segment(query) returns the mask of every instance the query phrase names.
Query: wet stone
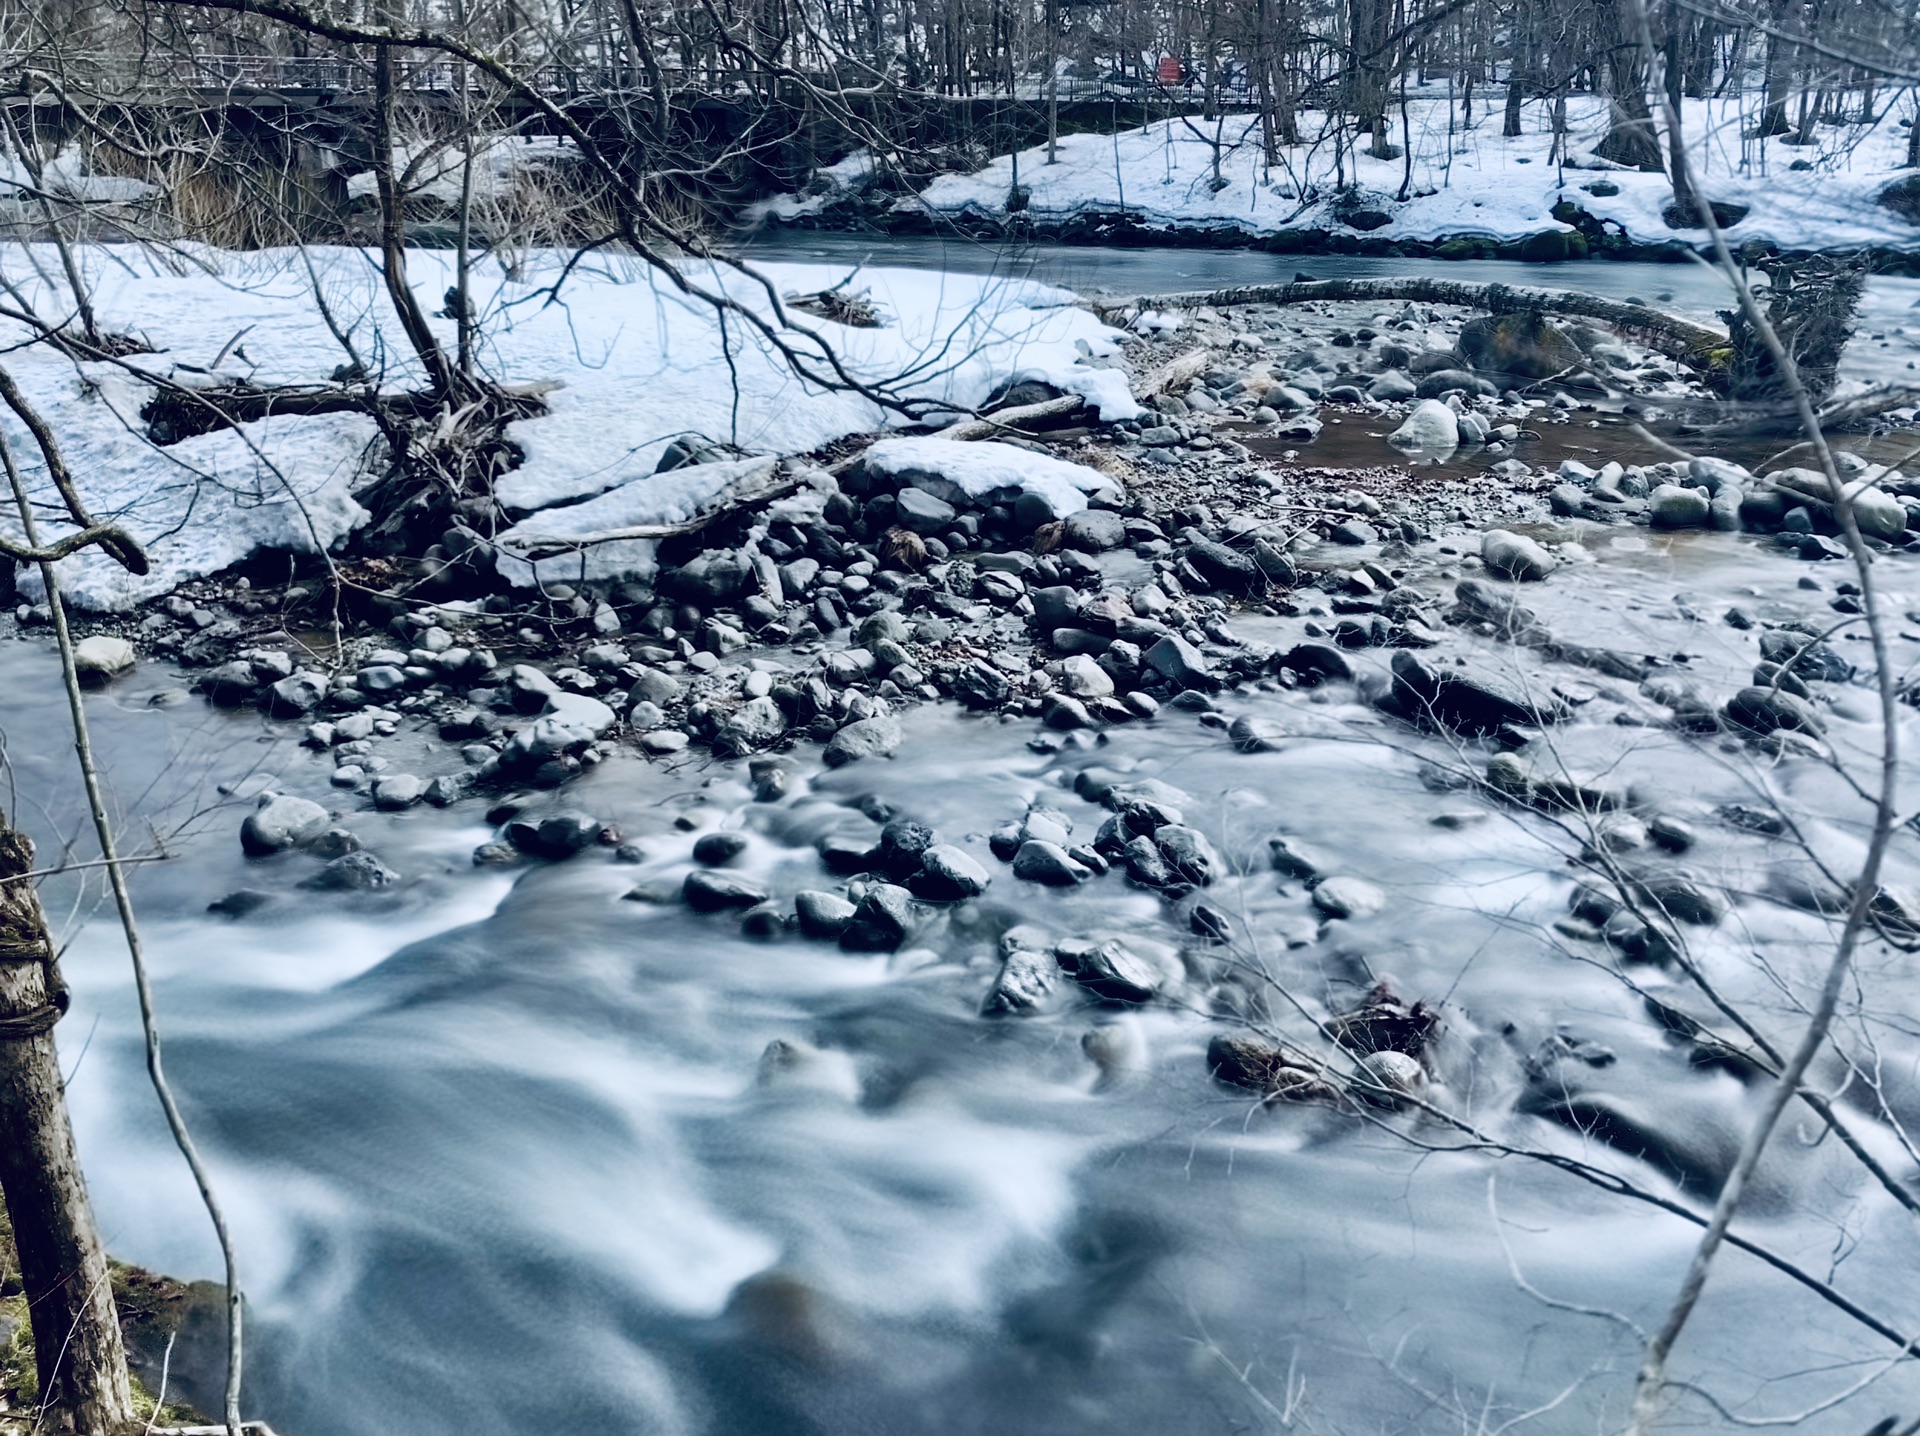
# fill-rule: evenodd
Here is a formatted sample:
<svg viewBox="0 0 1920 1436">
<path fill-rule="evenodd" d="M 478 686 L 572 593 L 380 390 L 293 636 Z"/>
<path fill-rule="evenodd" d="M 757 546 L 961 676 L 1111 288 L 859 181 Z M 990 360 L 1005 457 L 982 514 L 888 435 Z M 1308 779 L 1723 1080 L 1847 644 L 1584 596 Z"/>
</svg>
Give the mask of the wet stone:
<svg viewBox="0 0 1920 1436">
<path fill-rule="evenodd" d="M 926 900 L 943 902 L 958 901 L 977 896 L 985 890 L 992 879 L 985 868 L 958 847 L 948 844 L 933 844 L 922 854 L 920 870 L 908 884 L 915 895 Z"/>
<path fill-rule="evenodd" d="M 1169 871 L 1181 881 L 1200 886 L 1210 885 L 1223 871 L 1221 860 L 1205 836 L 1196 830 L 1179 824 L 1169 824 L 1156 829 L 1154 841 Z"/>
<path fill-rule="evenodd" d="M 694 861 L 706 867 L 725 867 L 745 852 L 748 846 L 748 840 L 744 834 L 729 831 L 704 834 L 694 845 L 693 854 Z"/>
<path fill-rule="evenodd" d="M 1090 870 L 1070 857 L 1063 848 L 1052 842 L 1030 839 L 1022 843 L 1013 860 L 1013 873 L 1019 879 L 1053 886 L 1070 886 L 1087 880 L 1095 875 Z"/>
<path fill-rule="evenodd" d="M 1001 944 L 1002 967 L 981 1005 L 984 1016 L 1018 1016 L 1040 1011 L 1056 990 L 1060 967 L 1052 955 L 1036 945 L 1018 928 L 1004 936 Z"/>
<path fill-rule="evenodd" d="M 1058 965 L 1090 992 L 1107 1001 L 1134 1004 L 1149 1002 L 1159 991 L 1161 980 L 1159 973 L 1119 940 L 1074 939 L 1056 945 L 1055 956 Z"/>
<path fill-rule="evenodd" d="M 848 951 L 867 952 L 889 952 L 897 950 L 911 932 L 913 921 L 912 896 L 906 889 L 892 884 L 874 883 L 866 890 L 840 937 L 840 945 Z"/>
<path fill-rule="evenodd" d="M 369 852 L 352 852 L 329 862 L 315 874 L 300 884 L 303 888 L 320 891 L 378 891 L 390 887 L 399 880 L 399 875 Z"/>
<path fill-rule="evenodd" d="M 376 808 L 386 811 L 398 811 L 414 806 L 425 797 L 426 781 L 416 775 L 401 773 L 382 776 L 373 781 L 372 795 Z"/>
<path fill-rule="evenodd" d="M 807 936 L 818 939 L 838 939 L 855 916 L 856 905 L 837 894 L 814 890 L 807 890 L 795 894 L 795 913 L 801 931 Z"/>
<path fill-rule="evenodd" d="M 330 820 L 325 809 L 310 800 L 282 794 L 264 794 L 257 808 L 243 820 L 240 837 L 243 850 L 248 856 L 260 857 L 303 846 L 315 840 L 329 828 Z"/>
<path fill-rule="evenodd" d="M 898 748 L 904 737 L 899 721 L 890 715 L 876 715 L 847 724 L 833 735 L 823 752 L 823 759 L 829 767 L 839 767 L 863 759 L 890 755 Z"/>
<path fill-rule="evenodd" d="M 766 901 L 768 894 L 764 886 L 742 875 L 702 868 L 688 874 L 683 885 L 682 893 L 688 905 L 701 912 L 713 912 L 731 909 L 745 909 Z"/>
<path fill-rule="evenodd" d="M 1313 890 L 1313 905 L 1325 916 L 1337 919 L 1363 918 L 1381 911 L 1386 906 L 1386 895 L 1380 888 L 1365 879 L 1344 875 L 1324 879 Z"/>
<path fill-rule="evenodd" d="M 582 812 L 562 811 L 539 819 L 516 817 L 506 822 L 502 836 L 516 850 L 529 856 L 554 861 L 567 859 L 600 841 L 603 826 L 597 817 Z"/>
</svg>

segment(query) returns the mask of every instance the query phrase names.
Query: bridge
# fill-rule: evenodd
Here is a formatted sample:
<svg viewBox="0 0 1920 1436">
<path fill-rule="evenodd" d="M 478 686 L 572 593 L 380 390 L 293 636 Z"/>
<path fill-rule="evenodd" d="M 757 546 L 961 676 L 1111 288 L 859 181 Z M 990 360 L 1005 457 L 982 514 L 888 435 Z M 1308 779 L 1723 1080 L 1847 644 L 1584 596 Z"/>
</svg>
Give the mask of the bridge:
<svg viewBox="0 0 1920 1436">
<path fill-rule="evenodd" d="M 278 97 L 296 106 L 370 100 L 376 87 L 372 62 L 345 55 L 304 56 L 198 53 L 145 58 L 130 67 L 107 56 L 80 67 L 103 78 L 121 69 L 121 83 L 95 87 L 100 99 L 112 104 L 204 102 L 269 106 Z M 1178 114 L 1205 106 L 1205 88 L 1191 79 L 1171 84 L 1112 73 L 1098 77 L 1062 76 L 1053 92 L 1042 78 L 1025 78 L 1010 88 L 1002 80 L 962 92 L 903 86 L 875 88 L 868 75 L 851 84 L 841 77 L 822 72 L 778 87 L 801 91 L 810 86 L 826 94 L 856 92 L 860 99 L 977 110 L 1058 103 L 1063 108 L 1117 107 Z M 545 62 L 514 71 L 533 92 L 555 104 L 651 102 L 652 80 L 638 65 L 623 61 Z M 470 65 L 451 59 L 409 57 L 395 61 L 396 88 L 422 99 L 498 98 L 497 83 Z M 766 100 L 738 82 L 723 84 L 674 64 L 660 66 L 660 74 L 676 104 L 751 106 Z M 1236 112 L 1255 109 L 1255 95 L 1238 75 L 1212 98 L 1217 110 Z M 18 56 L 9 68 L 18 71 L 32 62 Z"/>
</svg>

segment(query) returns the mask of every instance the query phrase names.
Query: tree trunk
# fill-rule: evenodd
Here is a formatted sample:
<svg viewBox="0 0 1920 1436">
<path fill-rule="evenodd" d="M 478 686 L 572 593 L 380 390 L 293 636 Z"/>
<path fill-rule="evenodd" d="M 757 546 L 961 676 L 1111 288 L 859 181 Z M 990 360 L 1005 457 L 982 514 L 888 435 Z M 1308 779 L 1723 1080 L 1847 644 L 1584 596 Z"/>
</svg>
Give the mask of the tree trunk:
<svg viewBox="0 0 1920 1436">
<path fill-rule="evenodd" d="M 1791 67 L 1788 45 L 1770 34 L 1768 42 L 1765 88 L 1766 102 L 1758 133 L 1762 139 L 1788 133 L 1791 128 L 1785 114 L 1791 82 Z"/>
<path fill-rule="evenodd" d="M 394 128 L 393 121 L 394 87 L 392 47 L 382 44 L 376 50 L 373 162 L 381 214 L 382 271 L 387 293 L 409 343 L 421 363 L 433 392 L 442 396 L 455 393 L 455 377 L 407 278 L 403 200 L 393 167 Z"/>
<path fill-rule="evenodd" d="M 31 1315 L 40 1391 L 51 1428 L 97 1436 L 116 1436 L 135 1422 L 121 1333 L 104 1255 L 75 1151 L 50 1020 L 65 1007 L 65 991 L 51 962 L 52 945 L 34 887 L 25 875 L 32 870 L 33 844 L 0 817 L 0 1175 Z"/>
<path fill-rule="evenodd" d="M 1506 96 L 1503 127 L 1503 138 L 1516 138 L 1522 134 L 1524 86 L 1517 66 L 1510 78 Z"/>
<path fill-rule="evenodd" d="M 1610 105 L 1610 129 L 1593 151 L 1599 157 L 1655 174 L 1665 168 L 1647 97 L 1647 61 L 1634 26 L 1628 24 L 1616 5 L 1604 8 L 1602 38 L 1605 50 L 1607 83 Z"/>
<path fill-rule="evenodd" d="M 1683 92 L 1681 52 L 1681 18 L 1676 4 L 1670 0 L 1666 10 L 1667 34 L 1664 52 L 1663 74 L 1671 122 L 1668 131 L 1669 164 L 1673 193 L 1673 206 L 1682 214 L 1685 227 L 1694 227 L 1697 223 L 1695 195 L 1692 188 L 1691 171 L 1685 152 L 1685 141 L 1679 120 L 1683 113 Z"/>
</svg>

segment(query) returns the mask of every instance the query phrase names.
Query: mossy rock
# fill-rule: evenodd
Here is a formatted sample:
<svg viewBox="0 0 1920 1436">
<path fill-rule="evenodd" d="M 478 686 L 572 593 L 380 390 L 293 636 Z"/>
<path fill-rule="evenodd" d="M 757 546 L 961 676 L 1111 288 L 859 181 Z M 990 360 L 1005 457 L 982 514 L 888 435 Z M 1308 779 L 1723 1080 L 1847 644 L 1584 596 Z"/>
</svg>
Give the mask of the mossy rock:
<svg viewBox="0 0 1920 1436">
<path fill-rule="evenodd" d="M 137 1354 L 143 1334 L 158 1338 L 161 1348 L 207 1282 L 192 1287 L 122 1263 L 110 1262 L 111 1279 L 123 1336 L 128 1349 L 130 1386 L 135 1414 L 144 1423 L 156 1426 L 206 1425 L 204 1417 L 191 1406 L 170 1399 L 163 1406 L 142 1380 L 142 1364 Z M 0 1206 L 0 1436 L 23 1436 L 32 1429 L 39 1388 L 29 1308 L 20 1280 L 17 1258 L 4 1206 Z M 146 1372 L 158 1384 L 158 1362 Z M 224 1312 L 224 1290 L 213 1288 Z"/>
<path fill-rule="evenodd" d="M 1551 377 L 1582 366 L 1583 357 L 1578 347 L 1558 325 L 1538 312 L 1523 312 L 1475 317 L 1462 327 L 1457 348 L 1478 373 L 1533 380 Z"/>
<path fill-rule="evenodd" d="M 1528 263 L 1544 263 L 1559 262 L 1583 256 L 1586 248 L 1583 241 L 1580 247 L 1580 255 L 1576 256 L 1571 240 L 1575 237 L 1569 230 L 1550 230 L 1529 236 L 1519 245 L 1519 258 Z"/>
<path fill-rule="evenodd" d="M 1920 175 L 1910 175 L 1888 185 L 1879 194 L 1877 202 L 1910 223 L 1920 224 Z"/>
<path fill-rule="evenodd" d="M 1477 240 L 1456 237 L 1442 242 L 1434 251 L 1437 258 L 1450 261 L 1462 261 L 1476 259 L 1481 254 L 1481 246 Z"/>
</svg>

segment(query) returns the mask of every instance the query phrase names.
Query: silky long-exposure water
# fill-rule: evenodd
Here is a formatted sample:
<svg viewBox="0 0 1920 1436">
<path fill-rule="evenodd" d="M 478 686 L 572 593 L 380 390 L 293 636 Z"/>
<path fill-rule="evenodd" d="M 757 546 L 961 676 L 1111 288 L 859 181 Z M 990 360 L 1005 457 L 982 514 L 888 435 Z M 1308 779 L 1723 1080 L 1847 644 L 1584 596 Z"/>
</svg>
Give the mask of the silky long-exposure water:
<svg viewBox="0 0 1920 1436">
<path fill-rule="evenodd" d="M 898 756 L 828 771 L 803 744 L 788 797 L 755 803 L 740 762 L 613 758 L 549 801 L 614 822 L 636 850 L 502 872 L 469 861 L 489 832 L 471 806 L 383 815 L 327 786 L 331 765 L 289 726 L 205 708 L 170 670 L 149 666 L 92 701 L 129 844 L 171 854 L 136 875 L 175 1078 L 237 1222 L 253 1324 L 249 1406 L 287 1433 L 604 1431 L 717 1433 L 1487 1430 L 1544 1407 L 1534 1429 L 1597 1429 L 1619 1419 L 1640 1346 L 1631 1325 L 1659 1319 L 1696 1229 L 1524 1157 L 1455 1150 L 1461 1134 L 1420 1116 L 1261 1105 L 1208 1077 L 1208 1038 L 1251 1016 L 1300 1037 L 1382 977 L 1446 1011 L 1433 1100 L 1499 1141 L 1575 1157 L 1695 1205 L 1729 1161 L 1758 1091 L 1648 1017 L 1648 998 L 1692 1010 L 1699 1000 L 1658 966 L 1616 975 L 1603 950 L 1562 936 L 1580 827 L 1467 786 L 1497 748 L 1422 731 L 1378 709 L 1388 652 L 1351 654 L 1357 678 L 1308 690 L 1264 684 L 1042 752 L 1040 723 L 917 708 Z M 1823 962 L 1832 919 L 1766 896 L 1810 874 L 1798 849 L 1715 815 L 1778 802 L 1837 865 L 1857 852 L 1866 809 L 1822 762 L 1674 731 L 1635 686 L 1486 637 L 1468 648 L 1473 664 L 1554 693 L 1570 714 L 1519 756 L 1696 826 L 1684 866 L 1736 894 L 1731 915 L 1694 933 L 1695 960 L 1778 1034 L 1795 1021 L 1780 992 Z M 1643 655 L 1715 695 L 1746 683 L 1755 639 L 1720 616 L 1829 617 L 1833 578 L 1747 537 L 1585 530 L 1590 557 L 1521 595 L 1556 634 Z M 143 1081 L 126 957 L 94 884 L 49 886 L 77 999 L 61 1035 L 84 1156 L 109 1244 L 121 1258 L 192 1277 L 218 1272 L 203 1220 Z M 875 836 L 877 805 L 931 824 L 994 873 L 983 898 L 926 912 L 901 952 L 865 957 L 796 936 L 765 942 L 677 900 L 697 836 L 722 829 L 747 835 L 739 867 L 779 896 L 834 885 L 815 848 L 824 835 Z M 1746 1415 L 1802 1408 L 1855 1381 L 1889 1353 L 1856 1326 L 1752 1259 L 1727 1254 L 1676 1368 Z M 1199 896 L 1229 923 L 1224 945 L 1118 871 L 1066 892 L 1016 881 L 986 836 L 1041 803 L 1089 838 L 1106 813 L 1074 789 L 1086 771 L 1168 784 L 1225 869 Z M 1897 1320 L 1913 1313 L 1908 1220 L 1813 1128 L 1789 1123 L 1763 1173 L 1746 1230 Z M 1042 1015 L 982 1018 L 1002 934 L 1022 923 L 1056 938 L 1121 936 L 1162 978 L 1157 1000 L 1114 1008 L 1065 985 Z M 51 866 L 59 835 L 80 832 L 52 654 L 25 641 L 0 650 L 14 800 Z M 243 858 L 234 829 L 263 785 L 323 801 L 406 880 L 383 894 L 306 892 L 311 857 Z M 1278 835 L 1386 894 L 1378 913 L 1329 922 L 1267 852 Z M 1834 750 L 1864 771 L 1873 695 L 1849 683 L 1822 685 Z M 1853 1431 L 1916 1395 L 1904 1369 L 1805 1429 Z M 1894 1015 L 1875 1033 L 1897 1107 L 1912 1104 L 1916 1051 Z M 1888 1015 L 1912 1001 L 1902 956 L 1876 948 L 1860 979 Z M 1320 595 L 1301 616 L 1237 621 L 1242 638 L 1284 645 L 1306 638 Z M 187 1394 L 211 1407 L 212 1340 L 177 1361 Z M 457 759 L 402 731 L 386 752 L 426 773 Z M 1457 561 L 1444 550 L 1409 580 L 1444 593 Z M 243 888 L 267 900 L 237 920 L 207 906 Z M 1920 595 L 1911 557 L 1890 555 L 1885 583 Z M 1245 715 L 1266 737 L 1251 753 L 1225 731 Z M 1909 840 L 1889 881 L 1915 876 Z"/>
</svg>

